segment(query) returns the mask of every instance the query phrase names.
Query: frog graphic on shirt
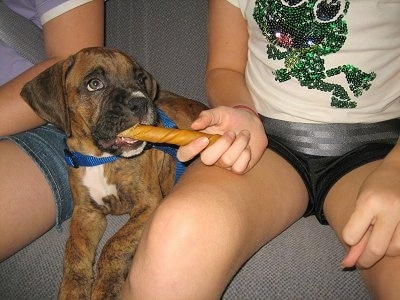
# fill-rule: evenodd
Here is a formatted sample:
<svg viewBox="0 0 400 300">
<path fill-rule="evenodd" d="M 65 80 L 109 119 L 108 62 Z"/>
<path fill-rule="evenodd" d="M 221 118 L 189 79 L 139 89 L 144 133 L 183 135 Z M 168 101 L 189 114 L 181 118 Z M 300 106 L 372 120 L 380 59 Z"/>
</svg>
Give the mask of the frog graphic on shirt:
<svg viewBox="0 0 400 300">
<path fill-rule="evenodd" d="M 339 108 L 353 108 L 357 106 L 356 101 L 352 100 L 344 87 L 338 84 L 325 81 L 325 79 L 343 73 L 347 81 L 348 88 L 355 97 L 359 97 L 363 92 L 369 89 L 376 76 L 375 72 L 367 73 L 350 64 L 341 65 L 331 69 L 326 69 L 324 63 L 324 56 L 337 52 L 345 43 L 348 32 L 347 24 L 344 18 L 350 6 L 349 0 L 257 0 L 253 14 L 255 20 L 268 42 L 267 49 L 268 58 L 276 60 L 284 60 L 284 67 L 274 71 L 275 79 L 281 83 L 294 77 L 303 86 L 309 88 L 331 93 L 331 106 Z"/>
</svg>

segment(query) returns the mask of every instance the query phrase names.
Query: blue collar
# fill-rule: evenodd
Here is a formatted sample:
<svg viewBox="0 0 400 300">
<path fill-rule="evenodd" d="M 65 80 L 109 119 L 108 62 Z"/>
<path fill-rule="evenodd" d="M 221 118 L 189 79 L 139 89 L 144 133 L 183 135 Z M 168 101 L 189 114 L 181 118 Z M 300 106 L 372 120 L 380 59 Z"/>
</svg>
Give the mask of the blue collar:
<svg viewBox="0 0 400 300">
<path fill-rule="evenodd" d="M 76 168 L 83 167 L 89 167 L 96 166 L 112 162 L 120 158 L 120 156 L 97 157 L 83 154 L 73 151 L 68 150 L 70 149 L 64 149 L 64 158 L 68 166 Z M 177 159 L 177 147 L 173 145 L 159 144 L 153 144 L 152 147 L 159 150 L 164 152 L 172 156 L 176 162 L 175 182 L 177 182 L 184 171 L 186 167 L 185 164 Z M 162 111 L 159 109 L 157 109 L 158 115 L 163 126 L 167 128 L 177 128 L 176 124 Z"/>
<path fill-rule="evenodd" d="M 72 167 L 77 168 L 81 167 L 80 166 L 84 167 L 88 167 L 95 166 L 108 163 L 117 160 L 120 156 L 99 157 L 92 156 L 79 153 L 80 152 L 71 151 L 68 149 L 64 149 L 64 158 L 67 164 Z"/>
</svg>

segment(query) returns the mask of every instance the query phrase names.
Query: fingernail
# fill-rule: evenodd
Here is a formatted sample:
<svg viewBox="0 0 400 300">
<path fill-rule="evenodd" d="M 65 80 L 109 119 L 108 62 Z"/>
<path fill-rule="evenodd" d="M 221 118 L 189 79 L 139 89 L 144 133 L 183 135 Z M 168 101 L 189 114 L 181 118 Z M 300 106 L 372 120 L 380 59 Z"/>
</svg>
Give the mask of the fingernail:
<svg viewBox="0 0 400 300">
<path fill-rule="evenodd" d="M 231 131 L 227 131 L 226 133 L 230 138 L 234 139 L 236 136 L 235 132 Z"/>
<path fill-rule="evenodd" d="M 206 137 L 201 137 L 196 140 L 196 144 L 203 146 L 207 145 L 209 143 L 209 139 Z"/>
<path fill-rule="evenodd" d="M 250 136 L 250 132 L 247 130 L 243 130 L 242 133 L 243 134 L 248 137 Z"/>
<path fill-rule="evenodd" d="M 355 266 L 351 267 L 346 267 L 342 266 L 342 271 L 349 272 L 347 271 L 352 271 L 356 270 L 356 267 Z"/>
</svg>

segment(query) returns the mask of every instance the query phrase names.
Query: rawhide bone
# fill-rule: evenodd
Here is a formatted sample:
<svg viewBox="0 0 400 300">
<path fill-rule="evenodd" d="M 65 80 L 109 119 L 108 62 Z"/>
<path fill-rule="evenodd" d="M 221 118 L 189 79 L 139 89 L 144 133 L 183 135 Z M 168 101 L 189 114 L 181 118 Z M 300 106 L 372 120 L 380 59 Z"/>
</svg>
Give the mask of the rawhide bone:
<svg viewBox="0 0 400 300">
<path fill-rule="evenodd" d="M 180 146 L 183 146 L 188 144 L 192 141 L 198 138 L 202 137 L 206 137 L 210 140 L 210 145 L 216 141 L 221 135 L 215 134 L 215 135 L 191 130 L 179 129 L 175 129 L 145 125 L 137 125 L 118 134 L 119 137 L 145 141 L 155 143 L 161 143 L 172 144 Z"/>
</svg>

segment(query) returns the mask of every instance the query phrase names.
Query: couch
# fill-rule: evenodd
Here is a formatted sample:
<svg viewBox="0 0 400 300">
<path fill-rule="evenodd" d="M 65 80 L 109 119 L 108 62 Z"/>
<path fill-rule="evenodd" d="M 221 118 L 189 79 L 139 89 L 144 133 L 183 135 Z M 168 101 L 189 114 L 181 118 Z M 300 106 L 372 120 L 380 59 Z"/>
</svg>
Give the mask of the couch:
<svg viewBox="0 0 400 300">
<path fill-rule="evenodd" d="M 119 48 L 134 56 L 140 63 L 158 79 L 161 87 L 201 101 L 206 102 L 203 81 L 206 60 L 207 26 L 207 0 L 107 0 L 106 5 L 106 46 Z M 340 262 L 345 252 L 329 226 L 320 225 L 313 216 L 301 219 L 275 239 L 261 249 L 248 261 L 231 281 L 224 294 L 223 299 L 369 299 L 367 290 L 357 270 L 347 271 L 341 269 Z M 63 251 L 68 234 L 69 220 L 62 225 L 61 230 L 52 229 L 31 244 L 0 264 L 0 299 L 26 299 L 35 300 L 56 299 L 62 268 Z M 126 221 L 126 217 L 109 216 L 106 234 L 101 244 Z"/>
</svg>

